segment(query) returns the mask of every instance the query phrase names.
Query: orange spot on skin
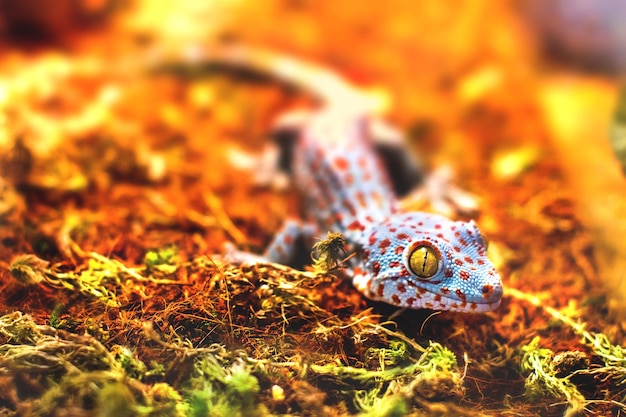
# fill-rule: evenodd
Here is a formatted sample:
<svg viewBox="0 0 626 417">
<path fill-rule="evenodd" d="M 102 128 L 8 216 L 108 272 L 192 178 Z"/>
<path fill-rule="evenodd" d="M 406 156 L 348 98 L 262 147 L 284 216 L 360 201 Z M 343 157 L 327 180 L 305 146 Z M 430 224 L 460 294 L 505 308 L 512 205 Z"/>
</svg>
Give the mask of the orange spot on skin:
<svg viewBox="0 0 626 417">
<path fill-rule="evenodd" d="M 464 301 L 466 300 L 466 296 L 462 291 L 461 289 L 457 289 L 455 292 L 459 299 L 463 300 Z"/>
<path fill-rule="evenodd" d="M 378 192 L 374 192 L 373 194 L 372 192 L 372 197 L 376 203 L 378 208 L 382 208 L 382 198 Z"/>
<path fill-rule="evenodd" d="M 356 198 L 361 208 L 366 208 L 367 206 L 367 204 L 363 192 L 359 191 L 356 194 Z"/>
<path fill-rule="evenodd" d="M 391 244 L 391 243 L 390 239 L 384 239 L 379 243 L 379 247 L 381 250 L 381 254 L 385 254 L 387 249 Z"/>
<path fill-rule="evenodd" d="M 374 274 L 374 275 L 378 275 L 378 274 L 380 271 L 381 266 L 379 262 L 374 262 L 372 266 L 372 270 Z"/>
<path fill-rule="evenodd" d="M 347 160 L 343 157 L 339 156 L 334 159 L 334 164 L 336 169 L 337 168 L 339 170 L 346 170 L 349 168 L 349 164 Z"/>
<path fill-rule="evenodd" d="M 402 293 L 405 293 L 406 291 L 406 286 L 400 283 L 398 283 L 397 286 L 397 290 Z"/>
<path fill-rule="evenodd" d="M 463 265 L 463 261 L 457 258 L 456 260 L 455 258 L 455 264 L 461 266 Z"/>
<path fill-rule="evenodd" d="M 395 268 L 401 265 L 400 264 L 398 261 L 392 261 L 389 263 L 389 267 L 394 268 Z"/>
<path fill-rule="evenodd" d="M 391 298 L 394 304 L 399 305 L 401 301 L 398 295 L 394 294 L 393 294 Z"/>
<path fill-rule="evenodd" d="M 459 274 L 459 276 L 461 279 L 466 281 L 470 279 L 470 274 L 466 271 L 461 271 Z"/>
<path fill-rule="evenodd" d="M 345 182 L 345 185 L 349 187 L 353 185 L 354 183 L 354 177 L 353 175 L 348 173 L 344 178 Z"/>
<path fill-rule="evenodd" d="M 395 254 L 400 254 L 404 251 L 405 247 L 403 246 L 397 246 L 395 249 Z"/>
<path fill-rule="evenodd" d="M 411 306 L 415 303 L 416 299 L 411 297 L 406 300 L 406 303 L 410 306 Z"/>
<path fill-rule="evenodd" d="M 342 202 L 343 207 L 347 209 L 352 217 L 355 217 L 357 213 L 355 208 L 354 207 L 349 201 L 345 200 Z"/>
<path fill-rule="evenodd" d="M 404 233 L 399 233 L 396 237 L 398 238 L 396 239 L 403 240 L 407 240 L 411 237 L 410 236 Z"/>
<path fill-rule="evenodd" d="M 372 235 L 369 239 L 369 243 L 371 246 L 375 244 L 377 241 L 377 239 L 373 236 Z"/>
<path fill-rule="evenodd" d="M 384 286 L 381 284 L 379 284 L 377 288 L 377 295 L 380 297 L 382 297 L 384 293 Z"/>
<path fill-rule="evenodd" d="M 453 276 L 453 271 L 449 268 L 444 271 L 444 276 L 447 278 L 449 278 Z"/>
<path fill-rule="evenodd" d="M 442 298 L 443 297 L 439 294 L 437 294 L 436 296 L 435 294 L 434 301 L 436 302 L 440 302 Z"/>
<path fill-rule="evenodd" d="M 350 230 L 359 230 L 361 231 L 365 230 L 365 226 L 361 224 L 358 220 L 356 220 L 346 227 Z"/>
</svg>

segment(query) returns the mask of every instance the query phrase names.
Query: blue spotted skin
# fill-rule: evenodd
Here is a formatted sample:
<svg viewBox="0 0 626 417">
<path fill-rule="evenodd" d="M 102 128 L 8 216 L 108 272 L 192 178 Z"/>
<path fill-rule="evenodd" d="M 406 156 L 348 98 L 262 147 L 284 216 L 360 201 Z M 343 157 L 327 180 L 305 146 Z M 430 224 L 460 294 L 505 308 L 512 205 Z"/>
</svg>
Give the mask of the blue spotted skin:
<svg viewBox="0 0 626 417">
<path fill-rule="evenodd" d="M 294 180 L 304 197 L 304 204 L 308 222 L 299 224 L 292 222 L 277 236 L 266 255 L 276 262 L 285 262 L 293 252 L 286 247 L 300 234 L 310 237 L 323 235 L 326 230 L 342 232 L 348 243 L 348 250 L 356 254 L 350 261 L 349 273 L 356 288 L 369 298 L 401 307 L 470 312 L 488 312 L 499 306 L 502 293 L 502 285 L 500 277 L 486 255 L 486 243 L 474 222 L 453 221 L 439 215 L 417 212 L 402 212 L 374 150 L 368 131 L 369 118 L 344 114 L 340 111 L 327 108 L 314 114 L 303 127 L 294 154 Z M 411 251 L 420 246 L 431 246 L 439 257 L 437 272 L 427 279 L 420 278 L 408 268 Z"/>
<path fill-rule="evenodd" d="M 375 118 L 367 96 L 333 72 L 311 63 L 261 49 L 229 46 L 209 59 L 274 75 L 278 79 L 301 88 L 319 99 L 322 107 L 301 123 L 298 140 L 294 150 L 294 182 L 303 195 L 306 218 L 302 221 L 289 220 L 267 249 L 264 257 L 276 262 L 286 263 L 293 258 L 296 238 L 304 237 L 311 241 L 329 231 L 340 232 L 345 236 L 349 252 L 356 254 L 349 261 L 348 273 L 357 289 L 367 297 L 401 307 L 470 312 L 487 312 L 499 307 L 502 294 L 501 279 L 486 255 L 486 244 L 474 222 L 456 222 L 441 216 L 420 212 L 405 212 L 401 211 L 386 174 L 373 148 L 371 133 L 384 122 Z M 436 273 L 426 279 L 417 275 L 409 268 L 409 258 L 413 250 L 426 245 L 437 255 Z"/>
</svg>

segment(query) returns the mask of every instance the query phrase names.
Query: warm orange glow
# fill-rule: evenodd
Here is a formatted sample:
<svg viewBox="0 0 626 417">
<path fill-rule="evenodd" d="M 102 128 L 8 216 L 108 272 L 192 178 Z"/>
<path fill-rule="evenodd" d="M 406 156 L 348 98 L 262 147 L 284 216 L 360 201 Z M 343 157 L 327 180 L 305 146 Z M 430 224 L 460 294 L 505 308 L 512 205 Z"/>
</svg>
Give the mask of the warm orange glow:
<svg viewBox="0 0 626 417">
<path fill-rule="evenodd" d="M 608 366 L 591 341 L 607 335 L 616 350 L 625 343 L 626 182 L 609 137 L 626 47 L 610 14 L 600 6 L 590 12 L 558 0 L 548 14 L 542 1 L 330 2 L 272 0 L 151 1 L 57 0 L 53 9 L 45 0 L 0 1 L 0 414 L 35 414 L 61 406 L 61 413 L 105 414 L 108 398 L 125 398 L 119 415 L 150 414 L 187 407 L 207 399 L 212 389 L 232 397 L 213 399 L 238 415 L 348 415 L 380 409 L 383 415 L 410 413 L 468 414 L 559 415 L 580 410 L 565 394 L 546 390 L 541 398 L 524 397 L 526 371 L 519 365 L 531 345 L 541 335 L 540 348 L 579 359 L 554 386 L 574 386 L 587 401 L 583 405 L 601 415 L 624 413 L 624 386 L 606 381 L 623 381 L 624 361 Z M 489 241 L 489 256 L 505 282 L 501 308 L 480 317 L 417 310 L 403 313 L 366 299 L 341 274 L 366 270 L 348 263 L 360 248 L 343 249 L 343 236 L 322 230 L 342 242 L 322 276 L 313 272 L 309 245 L 300 250 L 299 265 L 232 266 L 221 254 L 261 253 L 285 219 L 302 217 L 305 190 L 293 190 L 272 131 L 293 129 L 326 103 L 338 119 L 356 115 L 376 120 L 369 130 L 400 146 L 400 156 L 418 155 L 425 171 L 443 174 L 427 178 L 425 188 L 408 190 L 401 203 L 404 209 L 445 212 L 455 219 L 474 219 Z M 210 356 L 207 368 L 224 371 L 200 394 L 188 390 L 201 359 Z M 430 380 L 418 372 L 424 350 L 440 359 L 455 356 L 458 363 L 443 373 L 439 364 Z M 10 349 L 33 349 L 40 343 L 68 343 L 59 357 L 38 346 L 35 372 Z M 236 402 L 233 379 L 249 389 Z M 128 364 L 126 355 L 137 355 L 148 368 Z M 397 188 L 412 186 L 417 175 L 412 171 Z M 440 265 L 437 256 L 425 276 L 429 280 Z M 63 383 L 69 385 L 67 401 L 58 399 Z M 426 346 L 432 339 L 451 351 Z M 401 164 L 392 160 L 388 167 L 397 174 Z M 332 147 L 334 135 L 318 140 Z M 342 158 L 341 168 L 347 171 L 349 158 Z"/>
</svg>

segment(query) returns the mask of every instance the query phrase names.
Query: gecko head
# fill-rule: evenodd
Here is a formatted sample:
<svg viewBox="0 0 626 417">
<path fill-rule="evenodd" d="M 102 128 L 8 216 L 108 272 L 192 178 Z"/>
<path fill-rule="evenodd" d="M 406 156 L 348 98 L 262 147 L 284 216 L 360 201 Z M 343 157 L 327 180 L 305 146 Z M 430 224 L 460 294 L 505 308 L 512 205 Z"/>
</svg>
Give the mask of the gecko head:
<svg viewBox="0 0 626 417">
<path fill-rule="evenodd" d="M 402 307 L 469 312 L 485 312 L 493 310 L 499 306 L 502 294 L 501 278 L 487 256 L 487 243 L 474 222 L 452 221 L 442 216 L 420 213 L 401 213 L 394 216 L 371 230 L 365 252 L 365 274 L 370 276 L 365 292 L 371 298 Z"/>
</svg>

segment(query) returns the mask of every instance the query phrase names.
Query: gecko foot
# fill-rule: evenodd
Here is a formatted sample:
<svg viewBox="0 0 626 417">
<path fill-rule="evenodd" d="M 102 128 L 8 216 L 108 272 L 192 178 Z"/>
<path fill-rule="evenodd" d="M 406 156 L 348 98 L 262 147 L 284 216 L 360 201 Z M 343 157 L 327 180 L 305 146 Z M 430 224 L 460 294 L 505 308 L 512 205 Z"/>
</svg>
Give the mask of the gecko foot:
<svg viewBox="0 0 626 417">
<path fill-rule="evenodd" d="M 453 216 L 457 214 L 473 215 L 479 211 L 479 198 L 475 195 L 454 185 L 454 173 L 452 168 L 448 165 L 444 165 L 432 172 L 418 188 L 407 195 L 404 200 L 408 201 L 415 200 L 427 200 L 435 211 L 447 216 Z"/>
</svg>

